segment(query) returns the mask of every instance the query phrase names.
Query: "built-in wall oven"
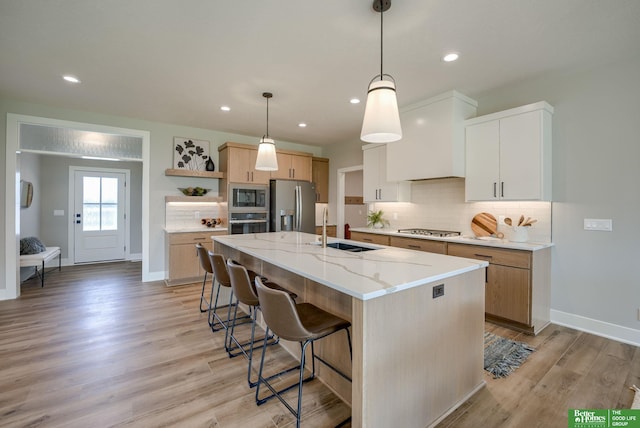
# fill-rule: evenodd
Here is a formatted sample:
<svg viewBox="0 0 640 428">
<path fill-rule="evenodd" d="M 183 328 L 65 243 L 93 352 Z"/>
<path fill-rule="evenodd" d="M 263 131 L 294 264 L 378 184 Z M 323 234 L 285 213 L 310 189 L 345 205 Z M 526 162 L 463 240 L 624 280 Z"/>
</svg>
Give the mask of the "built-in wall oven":
<svg viewBox="0 0 640 428">
<path fill-rule="evenodd" d="M 242 184 L 230 183 L 228 191 L 228 226 L 231 234 L 263 233 L 269 231 L 269 188 L 267 185 L 247 184 Z"/>
</svg>

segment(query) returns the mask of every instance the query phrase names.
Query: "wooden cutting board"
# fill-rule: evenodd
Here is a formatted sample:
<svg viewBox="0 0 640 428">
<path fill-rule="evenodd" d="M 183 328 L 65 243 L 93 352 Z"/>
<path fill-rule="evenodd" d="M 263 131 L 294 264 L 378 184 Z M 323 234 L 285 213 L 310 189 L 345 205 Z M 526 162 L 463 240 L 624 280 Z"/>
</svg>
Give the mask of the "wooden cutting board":
<svg viewBox="0 0 640 428">
<path fill-rule="evenodd" d="M 476 237 L 490 236 L 496 234 L 497 230 L 497 221 L 495 217 L 489 213 L 483 212 L 474 216 L 471 223 L 471 228 Z"/>
</svg>

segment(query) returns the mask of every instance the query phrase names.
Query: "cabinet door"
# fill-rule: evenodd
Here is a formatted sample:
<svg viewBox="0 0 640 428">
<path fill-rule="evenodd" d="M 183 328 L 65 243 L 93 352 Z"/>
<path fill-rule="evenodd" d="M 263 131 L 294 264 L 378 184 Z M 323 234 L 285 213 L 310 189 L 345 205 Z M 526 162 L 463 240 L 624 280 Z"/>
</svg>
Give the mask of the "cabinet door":
<svg viewBox="0 0 640 428">
<path fill-rule="evenodd" d="M 329 197 L 328 198 L 329 190 L 329 163 L 328 159 L 314 158 L 312 162 L 312 180 L 315 184 L 317 197 L 315 202 L 322 203 L 328 203 Z"/>
<path fill-rule="evenodd" d="M 389 236 L 380 234 L 361 232 L 351 231 L 351 240 L 376 244 L 383 245 L 389 245 Z"/>
<path fill-rule="evenodd" d="M 174 244 L 170 246 L 170 250 L 169 281 L 174 281 L 189 278 L 195 278 L 200 276 L 200 269 L 199 260 L 195 246 L 195 244 L 191 243 L 189 244 Z"/>
<path fill-rule="evenodd" d="M 292 163 L 291 159 L 292 155 L 285 153 L 277 152 L 278 170 L 270 172 L 270 179 L 292 179 L 291 163 Z"/>
<path fill-rule="evenodd" d="M 487 270 L 487 281 L 485 291 L 485 313 L 527 325 L 530 325 L 530 270 L 518 268 L 490 264 Z"/>
<path fill-rule="evenodd" d="M 247 170 L 249 170 L 250 182 L 256 184 L 268 184 L 270 177 L 270 171 L 260 171 L 255 169 L 258 151 L 257 149 L 242 149 L 248 152 Z"/>
<path fill-rule="evenodd" d="M 312 181 L 312 160 L 310 156 L 292 155 L 291 160 L 292 178 L 303 181 Z"/>
<path fill-rule="evenodd" d="M 250 183 L 250 175 L 248 166 L 249 164 L 249 150 L 233 147 L 227 147 L 226 152 L 228 157 L 227 162 L 227 170 L 226 172 L 229 182 L 238 183 Z"/>
<path fill-rule="evenodd" d="M 379 189 L 378 194 L 378 201 L 383 202 L 394 202 L 399 200 L 399 186 L 397 182 L 387 182 L 387 152 L 386 145 L 385 145 L 378 150 L 378 181 L 379 179 L 378 186 Z"/>
<path fill-rule="evenodd" d="M 500 160 L 499 121 L 495 120 L 472 125 L 466 127 L 466 164 L 465 197 L 467 201 L 482 201 L 499 199 L 499 180 Z"/>
<path fill-rule="evenodd" d="M 534 111 L 508 117 L 500 120 L 500 174 L 501 200 L 538 200 L 542 198 L 542 111 Z"/>
<path fill-rule="evenodd" d="M 422 239 L 410 238 L 391 236 L 389 245 L 395 247 L 441 254 L 446 254 L 446 242 Z"/>
<path fill-rule="evenodd" d="M 363 150 L 363 194 L 365 202 L 374 202 L 378 201 L 379 183 L 379 179 L 380 173 L 379 169 L 380 159 L 380 151 L 385 148 L 383 146 L 379 147 L 370 148 Z"/>
</svg>

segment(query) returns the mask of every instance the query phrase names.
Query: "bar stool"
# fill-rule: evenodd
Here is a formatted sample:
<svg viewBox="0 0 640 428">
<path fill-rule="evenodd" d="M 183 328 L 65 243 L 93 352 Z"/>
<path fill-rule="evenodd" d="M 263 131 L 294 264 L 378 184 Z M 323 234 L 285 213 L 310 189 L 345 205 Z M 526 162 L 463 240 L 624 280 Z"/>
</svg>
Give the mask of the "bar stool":
<svg viewBox="0 0 640 428">
<path fill-rule="evenodd" d="M 201 313 L 207 312 L 211 311 L 212 307 L 211 307 L 213 296 L 213 292 L 215 280 L 215 276 L 213 276 L 213 272 L 209 257 L 208 256 L 207 249 L 200 244 L 195 244 L 200 263 L 200 265 L 205 272 L 202 287 L 200 299 L 200 304 L 199 309 Z M 208 273 L 212 275 L 211 287 L 211 291 L 208 302 L 206 299 L 205 296 L 205 291 L 207 280 Z M 211 323 L 209 321 L 210 318 L 208 314 L 208 320 L 210 327 Z M 203 309 L 203 302 L 206 305 Z"/>
<path fill-rule="evenodd" d="M 264 361 L 267 347 L 263 347 L 256 391 L 256 403 L 259 405 L 276 396 L 296 418 L 296 427 L 300 428 L 303 383 L 315 378 L 315 360 L 317 359 L 346 379 L 352 381 L 349 377 L 321 358 L 315 355 L 313 342 L 342 330 L 346 331 L 350 354 L 352 358 L 352 348 L 349 330 L 350 322 L 323 310 L 309 303 L 302 303 L 296 304 L 287 293 L 266 287 L 258 276 L 255 281 L 261 309 L 267 327 L 265 335 L 271 331 L 279 337 L 286 340 L 299 342 L 301 346 L 301 352 L 298 383 L 277 391 L 268 381 L 274 376 L 263 378 Z M 297 386 L 298 388 L 297 411 L 281 396 L 282 393 Z M 312 357 L 312 374 L 304 379 L 305 354 L 306 348 L 311 343 Z M 263 384 L 271 391 L 272 395 L 259 399 L 260 384 Z"/>
<path fill-rule="evenodd" d="M 251 381 L 252 363 L 255 339 L 255 328 L 257 320 L 257 313 L 260 309 L 259 300 L 255 290 L 255 286 L 250 277 L 245 267 L 230 258 L 227 261 L 227 267 L 233 292 L 236 299 L 235 308 L 230 329 L 228 331 L 229 342 L 228 351 L 230 358 L 242 354 L 248 359 L 248 370 L 247 379 L 249 387 L 253 387 L 258 383 Z M 237 315 L 238 303 L 242 303 L 249 306 L 251 319 L 251 335 L 248 342 L 241 344 L 234 335 L 235 331 Z M 285 292 L 293 299 L 297 298 L 297 295 L 284 289 L 275 283 L 267 282 L 264 278 L 257 276 L 265 286 L 274 289 Z M 264 343 L 259 347 L 271 345 L 278 343 L 278 339 L 273 336 L 266 336 L 260 339 Z M 234 349 L 231 342 L 235 343 L 235 349 L 240 351 L 236 354 L 231 353 Z M 244 348 L 248 345 L 248 349 Z"/>
<path fill-rule="evenodd" d="M 223 329 L 227 332 L 231 318 L 231 310 L 233 306 L 233 291 L 231 288 L 231 281 L 227 269 L 226 263 L 223 255 L 208 251 L 208 256 L 214 275 L 214 282 L 218 283 L 215 299 L 214 303 L 209 313 L 209 324 L 213 332 Z M 228 304 L 219 306 L 218 303 L 221 287 L 225 287 L 231 290 Z M 227 318 L 223 319 L 217 314 L 217 309 L 227 308 Z M 239 318 L 245 322 L 250 322 L 250 317 L 247 315 Z M 254 278 L 257 274 L 252 271 L 248 271 L 250 278 Z M 227 342 L 227 336 L 225 332 L 225 350 L 228 351 Z"/>
</svg>

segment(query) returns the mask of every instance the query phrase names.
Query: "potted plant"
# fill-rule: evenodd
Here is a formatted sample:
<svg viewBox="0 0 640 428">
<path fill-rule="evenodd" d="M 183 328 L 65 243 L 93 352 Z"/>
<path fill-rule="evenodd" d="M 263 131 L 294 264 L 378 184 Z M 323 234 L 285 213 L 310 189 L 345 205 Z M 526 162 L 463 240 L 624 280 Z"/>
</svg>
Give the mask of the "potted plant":
<svg viewBox="0 0 640 428">
<path fill-rule="evenodd" d="M 389 226 L 389 221 L 383 218 L 383 213 L 382 209 L 377 211 L 369 211 L 367 218 L 367 224 L 369 227 L 380 228 L 384 227 L 385 224 Z"/>
</svg>

